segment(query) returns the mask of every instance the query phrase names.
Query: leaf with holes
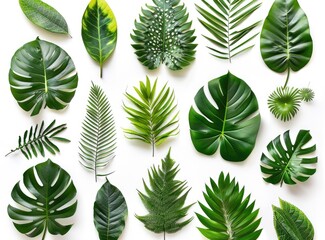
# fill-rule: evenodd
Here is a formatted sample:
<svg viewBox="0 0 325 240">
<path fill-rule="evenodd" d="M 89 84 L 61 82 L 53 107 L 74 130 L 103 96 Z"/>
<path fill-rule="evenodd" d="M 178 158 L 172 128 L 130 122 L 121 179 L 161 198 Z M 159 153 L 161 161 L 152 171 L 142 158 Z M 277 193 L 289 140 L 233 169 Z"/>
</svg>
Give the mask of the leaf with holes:
<svg viewBox="0 0 325 240">
<path fill-rule="evenodd" d="M 9 80 L 11 91 L 21 108 L 27 111 L 31 111 L 32 116 L 37 115 L 40 111 L 42 107 L 48 107 L 57 110 L 64 109 L 70 102 L 74 96 L 78 83 L 78 76 L 73 62 L 69 55 L 62 49 L 58 46 L 52 43 L 38 39 L 37 39 L 24 45 L 16 51 L 11 61 L 11 68 L 9 74 Z"/>
<path fill-rule="evenodd" d="M 305 130 L 300 130 L 293 145 L 289 131 L 287 131 L 283 134 L 283 138 L 285 145 L 285 147 L 281 141 L 280 135 L 270 142 L 267 147 L 270 157 L 269 157 L 263 153 L 261 159 L 261 170 L 265 175 L 264 180 L 269 183 L 276 184 L 280 183 L 282 187 L 283 182 L 287 184 L 295 184 L 298 182 L 305 182 L 317 171 L 313 164 L 317 163 L 317 157 L 306 156 L 312 154 L 316 151 L 316 145 L 314 145 L 307 147 L 306 146 L 312 138 L 309 131 Z"/>
<path fill-rule="evenodd" d="M 116 46 L 117 38 L 117 24 L 116 19 L 113 12 L 105 0 L 91 0 L 89 4 L 84 13 L 82 20 L 82 38 L 86 49 L 92 59 L 99 63 L 100 67 L 100 77 L 102 77 L 103 64 L 110 57 L 114 50 Z"/>
<path fill-rule="evenodd" d="M 258 109 L 258 103 L 255 95 L 248 85 L 244 81 L 229 73 L 213 80 L 208 83 L 208 89 L 201 88 L 195 96 L 195 106 L 191 107 L 189 114 L 190 132 L 193 143 L 197 151 L 207 155 L 211 155 L 215 153 L 220 145 L 220 151 L 221 155 L 225 160 L 238 162 L 246 159 L 250 154 L 254 148 L 260 125 L 261 118 Z M 211 94 L 211 101 L 209 96 Z"/>
<path fill-rule="evenodd" d="M 180 4 L 180 0 L 153 0 L 154 6 L 147 6 L 147 9 L 142 9 L 142 14 L 140 14 L 140 21 L 135 21 L 135 28 L 131 36 L 134 42 L 132 45 L 139 60 L 142 64 L 150 69 L 155 69 L 159 67 L 159 65 L 164 63 L 170 70 L 179 70 L 191 64 L 194 59 L 196 44 L 193 43 L 196 38 L 194 35 L 194 30 L 191 29 L 192 22 L 187 21 L 189 16 L 185 7 L 184 4 Z"/>
</svg>

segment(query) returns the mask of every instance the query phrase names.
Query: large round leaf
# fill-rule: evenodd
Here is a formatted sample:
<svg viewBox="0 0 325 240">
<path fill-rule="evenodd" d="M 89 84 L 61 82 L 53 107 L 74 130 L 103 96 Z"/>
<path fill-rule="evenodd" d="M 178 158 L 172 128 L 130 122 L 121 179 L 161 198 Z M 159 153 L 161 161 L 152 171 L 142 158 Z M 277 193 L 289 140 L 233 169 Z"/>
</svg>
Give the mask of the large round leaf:
<svg viewBox="0 0 325 240">
<path fill-rule="evenodd" d="M 77 207 L 77 203 L 74 199 L 76 195 L 76 189 L 71 179 L 69 174 L 58 165 L 49 160 L 30 168 L 23 174 L 23 186 L 27 189 L 28 193 L 27 195 L 21 186 L 19 181 L 14 187 L 11 194 L 13 199 L 20 207 L 8 206 L 8 213 L 18 231 L 30 237 L 35 237 L 43 233 L 43 240 L 47 231 L 54 235 L 64 235 L 69 231 L 72 225 L 63 225 L 57 221 L 73 216 Z"/>
<path fill-rule="evenodd" d="M 225 75 L 210 81 L 208 84 L 208 92 L 202 87 L 195 96 L 195 100 L 196 108 L 191 107 L 189 114 L 190 130 L 192 141 L 197 151 L 207 155 L 211 155 L 215 153 L 220 145 L 220 151 L 221 155 L 225 160 L 232 161 L 242 161 L 247 158 L 254 148 L 260 124 L 260 115 L 258 111 L 258 103 L 255 95 L 250 88 L 244 81 L 229 73 Z"/>
<path fill-rule="evenodd" d="M 9 74 L 9 80 L 11 87 L 11 91 L 20 106 L 26 111 L 32 110 L 31 115 L 37 115 L 43 106 L 58 110 L 65 108 L 74 96 L 76 88 L 78 84 L 78 76 L 75 71 L 75 66 L 71 58 L 65 51 L 55 44 L 37 39 L 26 44 L 16 51 L 11 61 L 11 68 Z"/>
</svg>

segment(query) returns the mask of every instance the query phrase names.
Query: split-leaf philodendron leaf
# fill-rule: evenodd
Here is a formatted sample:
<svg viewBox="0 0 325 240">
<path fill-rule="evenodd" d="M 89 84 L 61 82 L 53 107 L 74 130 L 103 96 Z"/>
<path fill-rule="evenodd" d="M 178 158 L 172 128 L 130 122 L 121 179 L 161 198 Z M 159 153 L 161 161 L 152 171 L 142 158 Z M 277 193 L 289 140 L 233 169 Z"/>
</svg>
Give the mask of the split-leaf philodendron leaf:
<svg viewBox="0 0 325 240">
<path fill-rule="evenodd" d="M 89 54 L 95 61 L 99 63 L 100 67 L 100 77 L 102 77 L 103 65 L 107 59 L 111 56 L 116 46 L 117 38 L 117 24 L 116 19 L 113 12 L 105 0 L 91 0 L 84 13 L 82 20 L 82 38 L 86 49 Z"/>
<path fill-rule="evenodd" d="M 14 225 L 20 233 L 25 234 L 29 237 L 35 237 L 42 234 L 42 240 L 44 240 L 47 232 L 54 235 L 63 235 L 67 233 L 72 226 L 59 222 L 62 220 L 72 217 L 76 211 L 77 205 L 75 198 L 77 191 L 68 173 L 58 165 L 49 160 L 46 161 L 28 169 L 23 176 L 23 182 L 18 182 L 14 187 L 11 194 L 12 198 L 18 205 L 17 207 L 12 205 L 8 205 L 8 213 L 10 217 L 14 222 Z"/>
<path fill-rule="evenodd" d="M 215 153 L 220 145 L 220 151 L 221 155 L 225 160 L 238 162 L 246 159 L 250 154 L 254 148 L 260 125 L 261 118 L 258 109 L 258 103 L 255 95 L 251 89 L 244 81 L 229 73 L 225 75 L 210 81 L 206 90 L 203 86 L 195 96 L 195 105 L 190 108 L 189 116 L 190 130 L 192 141 L 197 151 L 207 155 L 211 155 Z M 210 99 L 210 95 L 213 102 Z"/>
<path fill-rule="evenodd" d="M 63 16 L 55 9 L 51 6 L 40 0 L 19 0 L 20 6 L 22 10 L 26 16 L 31 22 L 40 27 L 53 33 L 68 34 L 68 26 Z"/>
<path fill-rule="evenodd" d="M 78 83 L 78 76 L 73 62 L 69 55 L 60 47 L 52 43 L 38 39 L 37 39 L 24 45 L 16 51 L 11 61 L 11 68 L 9 74 L 9 80 L 12 94 L 22 109 L 28 111 L 32 110 L 31 115 L 33 116 L 38 114 L 43 107 L 48 107 L 57 110 L 64 109 L 70 102 L 74 96 Z"/>
</svg>

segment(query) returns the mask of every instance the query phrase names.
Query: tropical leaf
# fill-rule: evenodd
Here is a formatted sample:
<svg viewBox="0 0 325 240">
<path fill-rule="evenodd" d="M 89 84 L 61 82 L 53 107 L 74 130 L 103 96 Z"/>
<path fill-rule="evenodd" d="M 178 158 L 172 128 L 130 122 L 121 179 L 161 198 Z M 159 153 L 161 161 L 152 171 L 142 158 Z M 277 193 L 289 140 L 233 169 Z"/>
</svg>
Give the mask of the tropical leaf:
<svg viewBox="0 0 325 240">
<path fill-rule="evenodd" d="M 95 203 L 94 204 L 94 223 L 98 232 L 100 240 L 118 240 L 125 227 L 125 222 L 128 214 L 128 210 L 126 202 L 120 190 L 113 185 L 107 180 L 105 184 L 101 187 L 97 194 Z"/>
<path fill-rule="evenodd" d="M 68 26 L 63 16 L 55 9 L 51 6 L 40 0 L 19 0 L 20 6 L 23 12 L 30 21 L 34 24 L 46 30 L 54 33 L 67 34 L 69 33 Z"/>
<path fill-rule="evenodd" d="M 206 193 L 204 193 L 204 197 L 208 205 L 206 207 L 203 203 L 199 202 L 200 207 L 206 216 L 196 213 L 199 220 L 204 226 L 206 228 L 198 228 L 202 235 L 209 239 L 228 240 L 257 240 L 263 230 L 258 228 L 262 219 L 257 219 L 259 211 L 259 209 L 255 210 L 254 211 L 255 201 L 251 202 L 250 195 L 244 198 L 245 192 L 245 188 L 240 188 L 235 179 L 230 180 L 229 174 L 225 177 L 223 171 L 219 177 L 218 184 L 215 183 L 213 179 L 210 179 L 211 187 L 206 185 Z"/>
<path fill-rule="evenodd" d="M 212 52 L 211 54 L 216 57 L 222 59 L 228 59 L 231 63 L 231 59 L 241 53 L 253 48 L 254 44 L 250 42 L 260 33 L 255 31 L 256 27 L 260 24 L 261 20 L 253 23 L 242 26 L 245 21 L 261 6 L 261 2 L 257 0 L 215 0 L 211 1 L 207 0 L 202 0 L 205 6 L 201 7 L 197 5 L 197 9 L 203 18 L 199 20 L 204 27 L 209 31 L 211 37 L 205 35 L 204 37 L 210 41 L 213 45 L 213 47 L 208 47 Z"/>
<path fill-rule="evenodd" d="M 295 206 L 287 202 L 280 199 L 280 208 L 273 205 L 274 220 L 274 224 L 277 234 L 279 240 L 314 240 L 314 229 L 312 224 L 305 214 L 299 209 Z"/>
<path fill-rule="evenodd" d="M 189 113 L 190 130 L 192 141 L 197 151 L 207 155 L 211 155 L 215 153 L 220 145 L 220 151 L 221 155 L 225 160 L 238 162 L 245 160 L 251 153 L 255 145 L 256 139 L 259 129 L 261 118 L 258 109 L 258 103 L 254 93 L 245 82 L 228 72 L 228 74 L 212 80 L 208 84 L 208 92 L 202 87 L 195 96 L 195 106 L 192 106 Z M 212 103 L 209 97 L 211 95 L 213 101 Z"/>
<path fill-rule="evenodd" d="M 94 172 L 96 182 L 98 176 L 106 176 L 109 174 L 102 174 L 97 171 L 101 168 L 105 168 L 111 160 L 115 157 L 116 141 L 116 136 L 115 123 L 109 102 L 103 90 L 99 86 L 92 83 L 88 99 L 87 112 L 82 128 L 81 138 L 79 144 L 79 155 L 81 159 L 80 162 L 84 167 Z"/>
<path fill-rule="evenodd" d="M 128 118 L 135 129 L 124 129 L 127 138 L 132 139 L 139 140 L 146 143 L 151 144 L 153 157 L 154 156 L 155 146 L 160 144 L 170 137 L 178 134 L 178 111 L 176 114 L 176 104 L 174 104 L 175 96 L 173 91 L 165 84 L 161 90 L 157 94 L 157 78 L 152 86 L 148 77 L 146 77 L 146 83 L 140 81 L 140 85 L 139 88 L 133 87 L 138 96 L 134 96 L 126 92 L 126 97 L 133 106 L 127 106 L 125 103 L 123 107 L 128 116 Z"/>
<path fill-rule="evenodd" d="M 303 88 L 299 90 L 300 97 L 302 101 L 306 102 L 310 102 L 313 101 L 313 100 L 315 96 L 315 94 L 313 90 L 309 88 Z"/>
<path fill-rule="evenodd" d="M 281 141 L 280 135 L 278 136 L 267 145 L 267 149 L 269 153 L 270 157 L 269 157 L 263 153 L 261 159 L 261 171 L 267 176 L 263 179 L 269 183 L 276 184 L 280 183 L 282 187 L 283 182 L 291 185 L 295 184 L 299 182 L 305 182 L 317 171 L 313 164 L 317 163 L 317 157 L 306 156 L 313 153 L 316 151 L 316 145 L 306 146 L 312 138 L 309 131 L 305 130 L 300 130 L 293 145 L 290 135 L 290 131 L 286 131 L 283 135 L 284 146 Z"/>
<path fill-rule="evenodd" d="M 173 233 L 178 231 L 191 222 L 193 218 L 183 220 L 187 215 L 188 210 L 193 204 L 188 205 L 184 207 L 185 202 L 190 189 L 187 191 L 187 182 L 183 181 L 175 180 L 176 176 L 179 171 L 179 167 L 175 165 L 175 161 L 170 156 L 170 149 L 167 155 L 161 162 L 161 165 L 157 169 L 154 165 L 149 172 L 148 170 L 149 182 L 149 186 L 143 181 L 145 193 L 138 191 L 140 197 L 144 205 L 149 212 L 147 215 L 143 216 L 136 215 L 137 219 L 144 223 L 145 227 L 149 230 L 156 233 L 164 233 L 164 240 L 166 233 Z"/>
<path fill-rule="evenodd" d="M 41 156 L 45 157 L 45 149 L 49 152 L 54 155 L 59 152 L 60 152 L 59 148 L 55 145 L 54 141 L 63 142 L 70 142 L 70 140 L 57 136 L 66 129 L 66 124 L 58 125 L 60 126 L 55 126 L 55 120 L 53 120 L 50 125 L 44 128 L 44 120 L 39 127 L 38 123 L 35 127 L 31 126 L 30 130 L 26 130 L 23 135 L 18 137 L 18 147 L 10 151 L 6 156 L 7 156 L 19 150 L 27 159 L 31 159 L 33 156 L 37 158 L 39 153 Z"/>
<path fill-rule="evenodd" d="M 65 235 L 73 225 L 64 225 L 58 221 L 72 217 L 76 211 L 77 205 L 75 198 L 77 191 L 68 173 L 58 165 L 53 163 L 50 159 L 46 161 L 28 169 L 24 174 L 22 183 L 18 182 L 14 187 L 11 193 L 13 200 L 21 207 L 8 206 L 8 213 L 10 217 L 14 222 L 14 225 L 20 233 L 25 234 L 29 237 L 35 237 L 41 234 L 43 235 L 42 240 L 44 240 L 47 232 L 54 235 Z M 22 189 L 21 184 L 27 190 L 28 194 Z"/>
<path fill-rule="evenodd" d="M 134 42 L 132 45 L 139 60 L 142 64 L 150 69 L 155 69 L 159 67 L 159 65 L 164 63 L 170 70 L 179 70 L 191 64 L 194 59 L 196 44 L 192 43 L 195 41 L 194 30 L 191 29 L 192 22 L 188 21 L 189 14 L 184 4 L 180 4 L 180 0 L 153 0 L 154 5 L 152 6 L 147 5 L 146 9 L 142 9 L 142 14 L 140 14 L 140 21 L 135 21 L 135 28 L 131 36 Z"/>
<path fill-rule="evenodd" d="M 41 40 L 38 38 L 35 40 L 26 44 L 16 51 L 11 61 L 11 68 L 9 74 L 9 80 L 12 94 L 22 109 L 28 111 L 32 110 L 31 115 L 33 116 L 38 114 L 42 107 L 48 107 L 51 109 L 59 110 L 65 108 L 74 96 L 78 83 L 78 76 L 75 72 L 75 67 L 73 62 L 69 55 L 62 49 L 58 46 L 52 43 Z"/>
<path fill-rule="evenodd" d="M 117 38 L 117 24 L 116 19 L 113 12 L 105 0 L 91 0 L 84 13 L 82 21 L 82 36 L 85 47 L 92 59 L 99 63 L 100 67 L 100 77 L 102 77 L 102 73 L 103 65 L 107 59 L 111 56 L 116 46 Z"/>
</svg>

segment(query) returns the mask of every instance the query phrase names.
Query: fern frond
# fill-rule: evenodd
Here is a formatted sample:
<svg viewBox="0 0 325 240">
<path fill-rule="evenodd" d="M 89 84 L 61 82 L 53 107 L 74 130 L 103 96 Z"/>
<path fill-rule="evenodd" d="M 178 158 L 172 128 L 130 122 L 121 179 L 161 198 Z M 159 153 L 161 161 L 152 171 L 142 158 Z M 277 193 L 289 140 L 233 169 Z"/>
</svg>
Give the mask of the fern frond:
<svg viewBox="0 0 325 240">
<path fill-rule="evenodd" d="M 55 120 L 53 120 L 50 125 L 44 128 L 44 120 L 39 127 L 38 123 L 34 128 L 33 126 L 28 130 L 25 131 L 23 136 L 19 136 L 18 143 L 18 147 L 12 150 L 8 154 L 4 155 L 7 156 L 19 150 L 28 160 L 33 157 L 38 157 L 38 154 L 41 154 L 41 156 L 45 157 L 45 149 L 49 152 L 54 155 L 60 151 L 58 147 L 54 143 L 55 141 L 60 142 L 69 142 L 71 141 L 65 138 L 57 136 L 66 129 L 66 124 L 58 125 L 60 126 L 55 126 Z"/>
<path fill-rule="evenodd" d="M 155 146 L 160 144 L 170 137 L 178 134 L 178 112 L 176 112 L 176 104 L 174 104 L 175 96 L 174 92 L 165 84 L 161 90 L 157 93 L 157 78 L 152 86 L 148 76 L 145 83 L 141 81 L 139 88 L 133 87 L 137 95 L 134 96 L 126 92 L 125 96 L 129 100 L 132 105 L 129 106 L 124 103 L 123 107 L 128 116 L 128 118 L 135 129 L 124 129 L 127 138 L 132 139 L 139 140 L 146 143 L 151 144 L 153 157 L 154 156 Z"/>
<path fill-rule="evenodd" d="M 89 95 L 86 116 L 83 123 L 81 137 L 79 144 L 79 155 L 81 159 L 80 162 L 84 167 L 94 172 L 96 182 L 98 176 L 106 176 L 109 174 L 101 174 L 98 172 L 99 168 L 104 168 L 108 165 L 109 161 L 115 157 L 116 141 L 116 133 L 114 120 L 109 102 L 103 90 L 99 86 L 92 83 Z"/>
</svg>

